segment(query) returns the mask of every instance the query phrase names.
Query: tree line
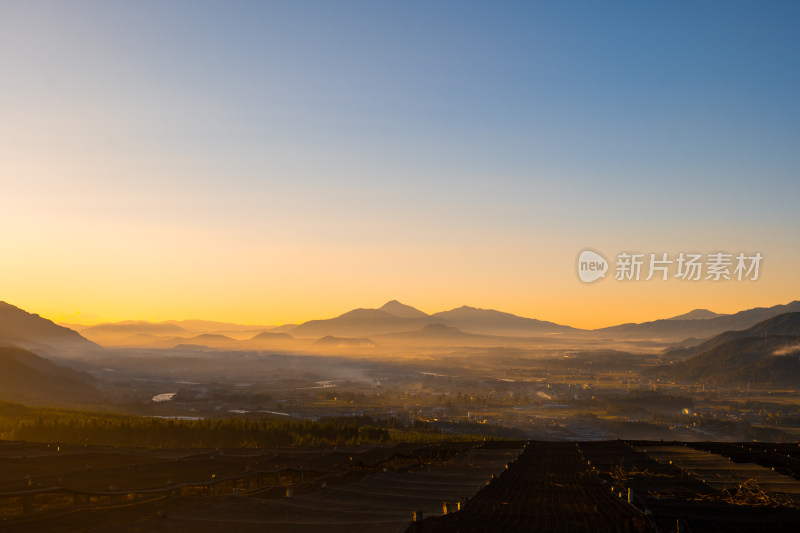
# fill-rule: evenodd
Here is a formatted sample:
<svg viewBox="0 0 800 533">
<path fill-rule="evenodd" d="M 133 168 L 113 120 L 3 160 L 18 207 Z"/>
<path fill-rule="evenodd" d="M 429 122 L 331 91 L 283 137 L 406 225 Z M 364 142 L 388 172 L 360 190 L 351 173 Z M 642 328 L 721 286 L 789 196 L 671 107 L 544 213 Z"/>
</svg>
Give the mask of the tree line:
<svg viewBox="0 0 800 533">
<path fill-rule="evenodd" d="M 404 424 L 395 418 L 351 417 L 322 418 L 316 421 L 280 418 L 263 418 L 253 419 L 241 417 L 212 418 L 192 420 L 90 412 L 64 409 L 26 407 L 16 404 L 2 403 L 0 407 L 0 439 L 85 445 L 165 447 L 209 447 L 213 448 L 318 446 L 364 444 L 378 444 L 392 441 L 394 430 L 417 430 L 414 423 Z M 425 441 L 430 438 L 427 433 L 420 431 L 415 440 Z"/>
</svg>

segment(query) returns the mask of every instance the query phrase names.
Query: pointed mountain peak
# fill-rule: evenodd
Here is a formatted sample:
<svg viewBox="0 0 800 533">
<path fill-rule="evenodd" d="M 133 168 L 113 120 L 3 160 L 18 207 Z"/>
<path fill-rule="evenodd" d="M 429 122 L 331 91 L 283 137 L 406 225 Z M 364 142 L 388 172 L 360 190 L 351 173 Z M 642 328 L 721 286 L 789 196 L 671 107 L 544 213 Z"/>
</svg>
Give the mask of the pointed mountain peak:
<svg viewBox="0 0 800 533">
<path fill-rule="evenodd" d="M 420 318 L 427 317 L 427 314 L 411 306 L 403 304 L 396 300 L 391 300 L 378 309 L 398 317 L 405 318 Z"/>
</svg>

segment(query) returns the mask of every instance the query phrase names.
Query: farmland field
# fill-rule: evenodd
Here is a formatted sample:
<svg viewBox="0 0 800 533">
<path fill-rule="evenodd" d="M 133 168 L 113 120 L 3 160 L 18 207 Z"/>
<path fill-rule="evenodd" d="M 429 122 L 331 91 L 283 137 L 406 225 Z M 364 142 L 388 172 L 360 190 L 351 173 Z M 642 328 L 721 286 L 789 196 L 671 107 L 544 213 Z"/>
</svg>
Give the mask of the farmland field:
<svg viewBox="0 0 800 533">
<path fill-rule="evenodd" d="M 762 443 L 695 443 L 609 440 L 589 442 L 501 441 L 268 449 L 165 449 L 76 446 L 0 442 L 0 531 L 172 531 L 216 532 L 220 531 L 353 532 L 605 531 L 635 532 L 674 531 L 680 526 L 685 531 L 796 531 L 800 526 L 800 484 L 790 469 L 797 457 L 797 446 Z"/>
</svg>

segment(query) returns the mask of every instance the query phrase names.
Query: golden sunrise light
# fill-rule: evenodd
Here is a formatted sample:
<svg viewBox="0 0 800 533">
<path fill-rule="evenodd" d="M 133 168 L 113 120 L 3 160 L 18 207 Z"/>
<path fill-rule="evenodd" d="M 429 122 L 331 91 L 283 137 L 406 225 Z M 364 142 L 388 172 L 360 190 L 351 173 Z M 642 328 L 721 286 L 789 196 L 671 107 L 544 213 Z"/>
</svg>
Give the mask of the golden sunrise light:
<svg viewBox="0 0 800 533">
<path fill-rule="evenodd" d="M 419 533 L 800 531 L 800 256 L 798 71 L 800 2 L 680 1 L 657 3 L 558 2 L 242 0 L 0 0 L 0 510 L 2 532 L 58 531 Z"/>
</svg>

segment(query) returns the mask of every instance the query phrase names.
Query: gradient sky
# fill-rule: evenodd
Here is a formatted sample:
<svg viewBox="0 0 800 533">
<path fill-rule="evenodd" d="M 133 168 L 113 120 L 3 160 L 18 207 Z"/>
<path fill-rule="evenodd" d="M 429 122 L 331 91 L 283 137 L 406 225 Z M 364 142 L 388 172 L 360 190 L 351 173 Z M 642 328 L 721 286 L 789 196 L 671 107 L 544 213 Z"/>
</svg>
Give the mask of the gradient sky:
<svg viewBox="0 0 800 533">
<path fill-rule="evenodd" d="M 274 324 L 331 316 L 355 307 L 373 307 L 393 298 L 432 312 L 468 304 L 584 327 L 660 318 L 703 306 L 722 313 L 800 299 L 798 235 L 800 187 L 800 3 L 794 2 L 476 2 L 11 1 L 0 0 L 0 246 L 0 299 L 56 320 L 85 323 L 108 320 L 196 318 Z M 575 257 L 586 246 L 605 252 L 760 251 L 765 257 L 759 282 L 600 282 L 586 286 L 576 279 Z"/>
</svg>

